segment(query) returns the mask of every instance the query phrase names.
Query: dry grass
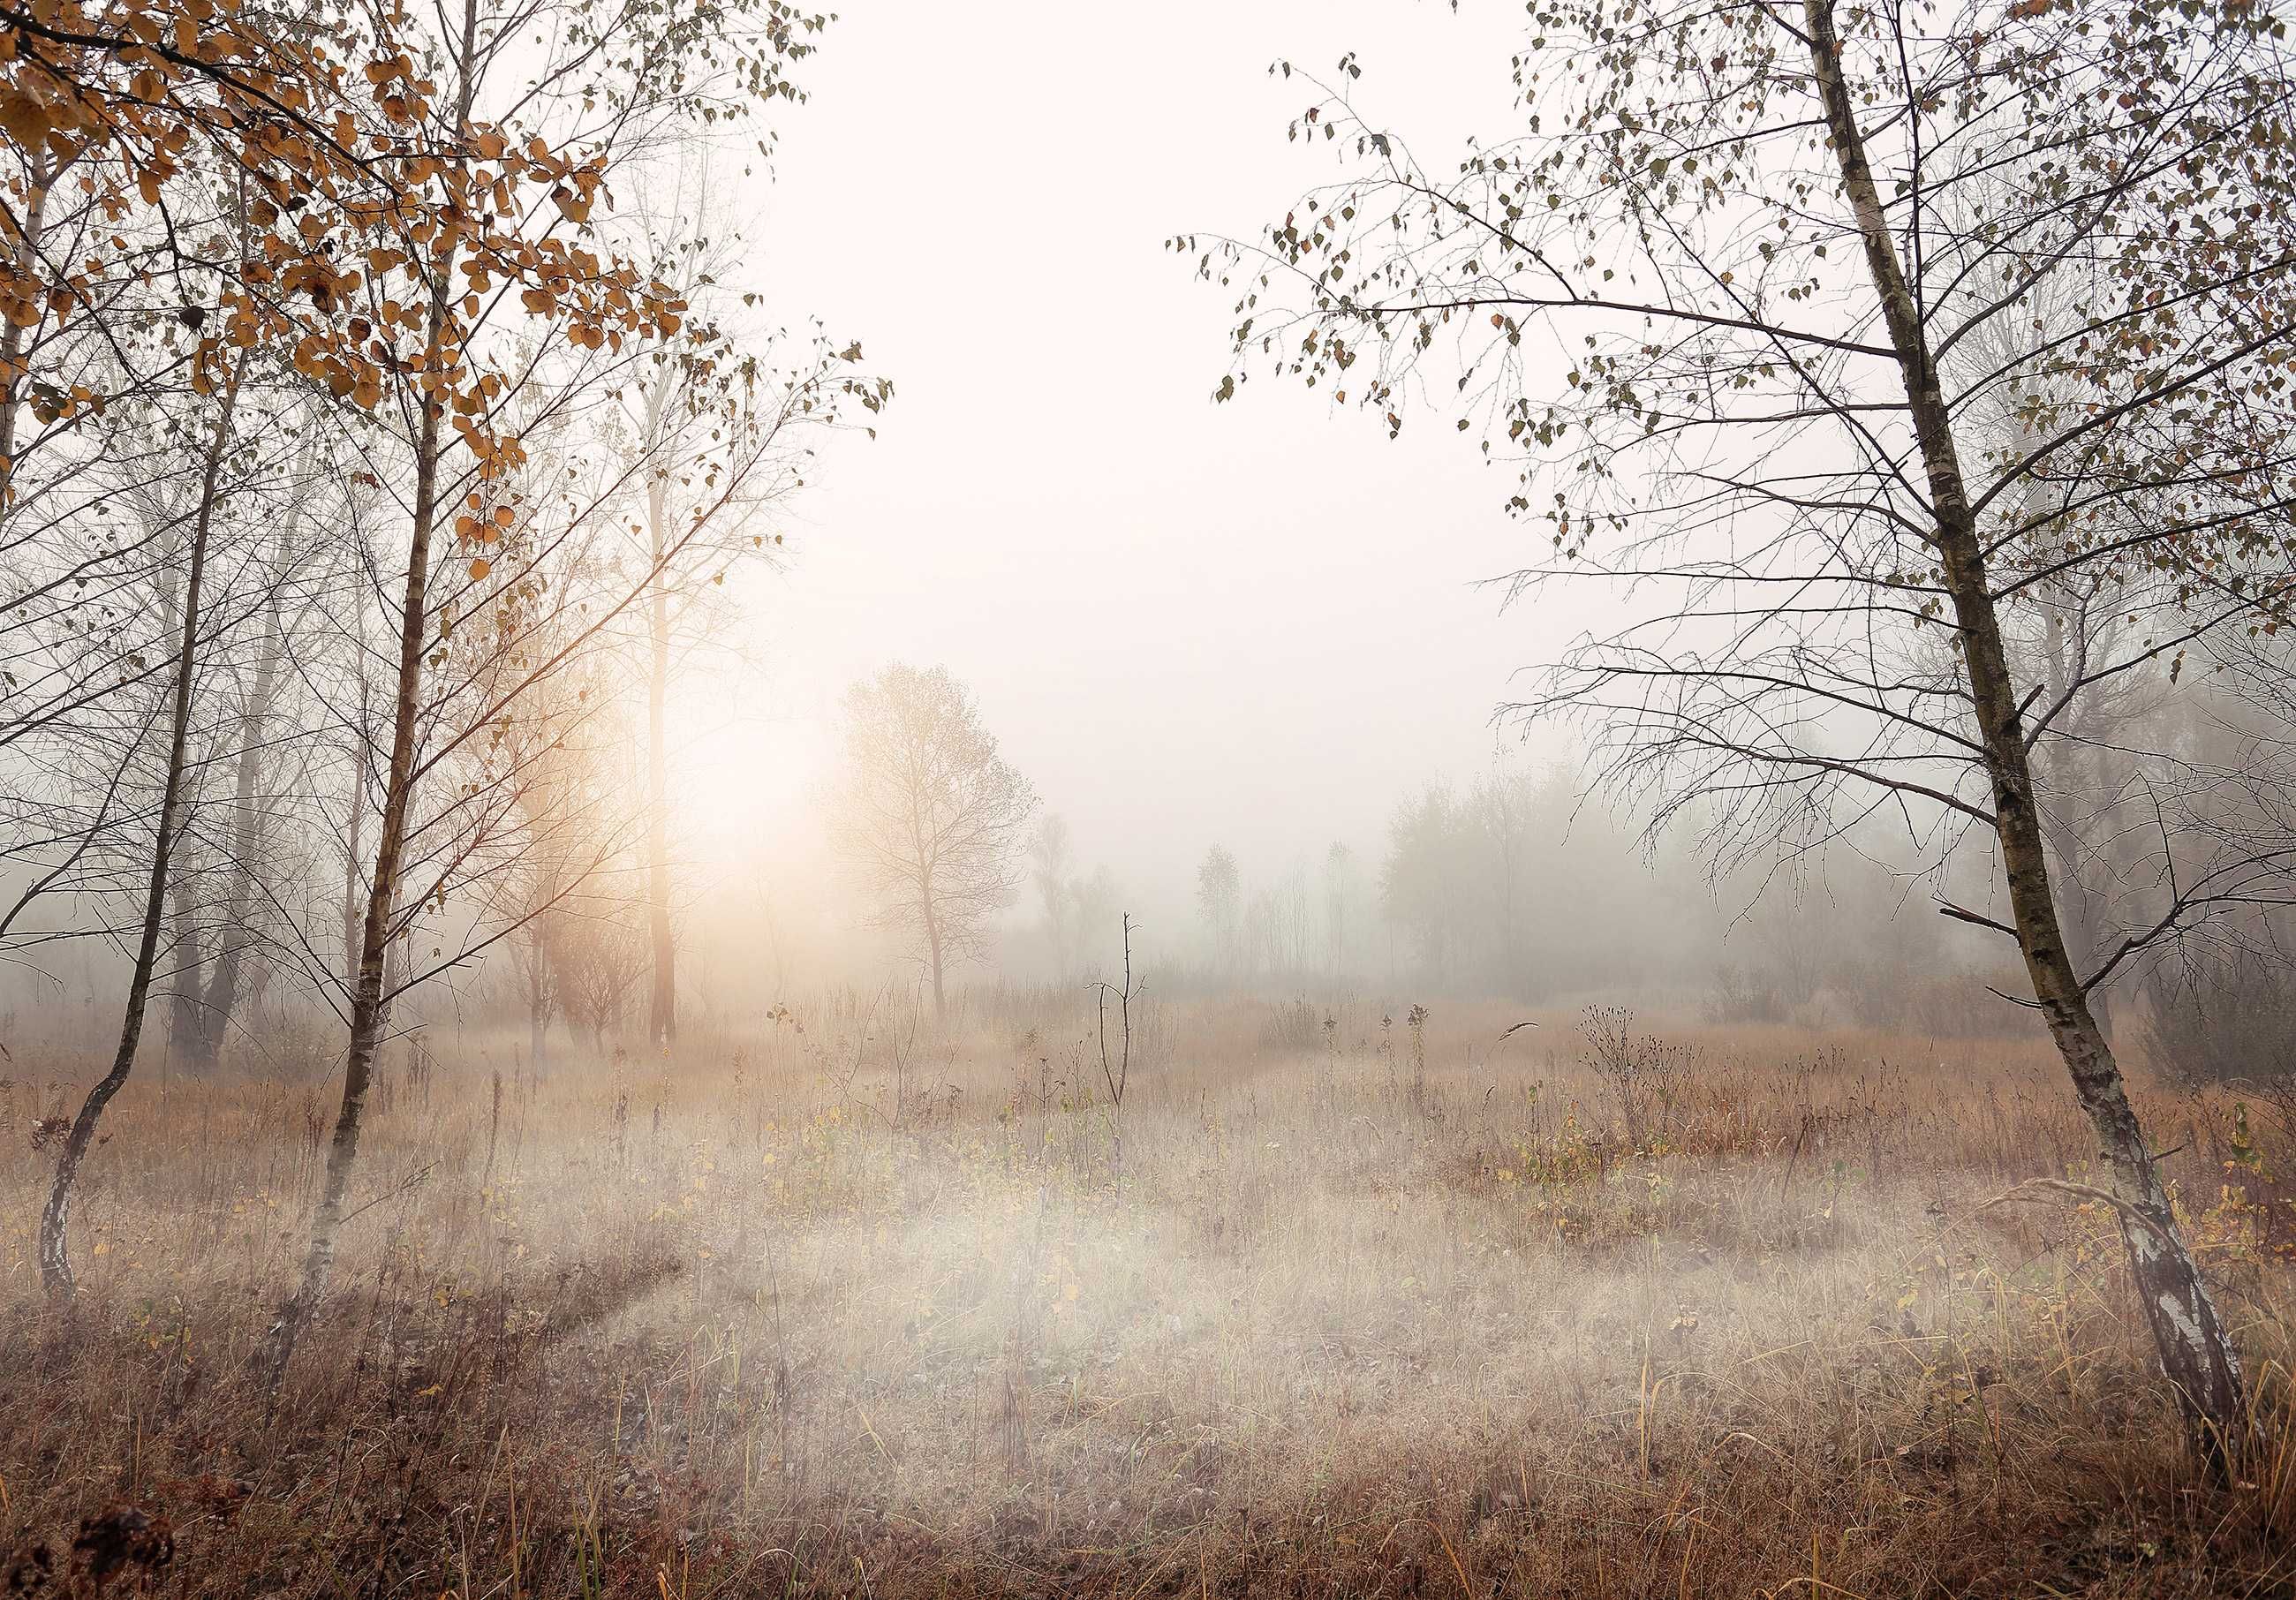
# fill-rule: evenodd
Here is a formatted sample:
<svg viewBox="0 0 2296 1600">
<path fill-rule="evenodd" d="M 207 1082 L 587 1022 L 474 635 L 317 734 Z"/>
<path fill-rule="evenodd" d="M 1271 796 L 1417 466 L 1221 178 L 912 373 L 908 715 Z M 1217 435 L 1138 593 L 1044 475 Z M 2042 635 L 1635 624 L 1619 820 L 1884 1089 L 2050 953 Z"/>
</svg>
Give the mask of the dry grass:
<svg viewBox="0 0 2296 1600">
<path fill-rule="evenodd" d="M 2210 1489 L 2179 1457 L 2173 1416 L 2132 1322 L 2112 1220 L 2056 1202 L 1983 1204 L 2024 1178 L 2079 1169 L 2087 1142 L 2041 1050 L 2025 1045 L 1683 1030 L 1624 1081 L 1587 1069 L 1570 1015 L 1498 1041 L 1510 1015 L 1450 1008 L 1427 1023 L 1242 1004 L 1162 1013 L 1121 1113 L 1109 1108 L 1082 1013 L 1009 1007 L 938 1049 L 847 1008 L 682 1046 L 676 1063 L 512 1072 L 508 1043 L 440 1046 L 426 1083 L 395 1062 L 372 1128 L 338 1295 L 267 1424 L 250 1384 L 251 1353 L 295 1260 L 329 1110 L 324 1087 L 141 1085 L 115 1104 L 79 1215 L 83 1297 L 68 1316 L 38 1298 L 29 1237 L 47 1168 L 27 1133 L 89 1066 L 53 1063 L 3 1093 L 0 1537 L 48 1548 L 58 1587 L 127 1543 L 110 1583 L 182 1594 L 402 1596 L 1063 1594 L 1808 1595 L 2286 1593 L 2296 1464 L 2267 1452 L 2244 1488 Z M 2292 1361 L 2286 1130 L 2234 1095 L 2152 1093 L 2145 1107 L 2276 1422 Z"/>
</svg>

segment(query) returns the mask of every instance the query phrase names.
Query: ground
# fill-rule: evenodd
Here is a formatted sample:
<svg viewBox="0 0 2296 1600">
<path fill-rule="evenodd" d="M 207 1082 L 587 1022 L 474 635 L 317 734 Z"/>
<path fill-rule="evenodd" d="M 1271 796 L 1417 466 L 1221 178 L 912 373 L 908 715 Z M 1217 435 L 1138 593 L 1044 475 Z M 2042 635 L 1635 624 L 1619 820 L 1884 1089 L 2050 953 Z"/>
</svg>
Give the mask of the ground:
<svg viewBox="0 0 2296 1600">
<path fill-rule="evenodd" d="M 2088 1142 L 2043 1042 L 2017 1037 L 1934 1040 L 1630 1019 L 1599 1043 L 1573 1014 L 1440 1004 L 1423 1020 L 1368 1002 L 1164 1004 L 1144 1017 L 1122 1104 L 1113 1104 L 1088 1013 L 1070 999 L 973 999 L 948 1034 L 849 994 L 755 1024 L 696 1027 L 664 1058 L 529 1063 L 519 1032 L 431 1028 L 392 1047 L 365 1146 L 337 1290 L 274 1406 L 260 1393 L 255 1352 L 295 1269 L 333 1105 L 329 1083 L 144 1077 L 113 1105 L 76 1220 L 81 1294 L 64 1308 L 40 1294 L 30 1237 L 53 1160 L 38 1120 L 77 1104 L 94 1062 L 20 1051 L 0 1097 L 1 1526 L 21 1583 L 219 1596 L 1324 1595 L 2280 1595 L 2295 1587 L 2296 1463 L 2268 1439 L 2226 1487 L 2192 1464 L 2132 1309 L 2112 1216 L 2021 1182 L 2085 1173 Z M 2269 1093 L 2150 1084 L 2138 1098 L 2247 1359 L 2267 1432 L 2284 1440 L 2292 1348 L 2288 1131 Z"/>
</svg>

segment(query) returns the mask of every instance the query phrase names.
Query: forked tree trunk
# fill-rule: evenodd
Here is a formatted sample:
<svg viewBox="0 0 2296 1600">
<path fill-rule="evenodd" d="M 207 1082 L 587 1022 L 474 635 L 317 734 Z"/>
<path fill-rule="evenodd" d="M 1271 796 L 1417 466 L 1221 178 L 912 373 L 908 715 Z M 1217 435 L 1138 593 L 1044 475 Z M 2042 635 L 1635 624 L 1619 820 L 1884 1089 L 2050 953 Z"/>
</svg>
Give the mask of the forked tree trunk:
<svg viewBox="0 0 2296 1600">
<path fill-rule="evenodd" d="M 248 938 L 245 931 L 252 907 L 256 855 L 262 845 L 264 816 L 257 797 L 266 728 L 283 650 L 283 625 L 275 603 L 250 693 L 242 710 L 240 752 L 234 783 L 231 880 L 214 955 L 194 1022 L 190 1065 L 198 1070 L 212 1070 L 219 1061 L 223 1040 L 241 998 Z"/>
<path fill-rule="evenodd" d="M 39 1227 L 37 1252 L 44 1285 L 51 1293 L 69 1299 L 75 1286 L 68 1252 L 70 1210 L 76 1178 L 103 1111 L 128 1078 L 136 1056 L 167 907 L 170 861 L 179 826 L 203 582 L 212 517 L 223 464 L 228 453 L 233 415 L 249 357 L 242 353 L 224 390 L 201 484 L 184 584 L 166 768 L 141 929 L 118 1046 L 111 1068 L 87 1095 L 65 1139 Z"/>
<path fill-rule="evenodd" d="M 2151 1327 L 2161 1366 L 2178 1399 L 2196 1451 L 2213 1471 L 2222 1473 L 2243 1443 L 2247 1422 L 2244 1384 L 2236 1351 L 2180 1232 L 2111 1046 L 2099 1028 L 2066 947 L 2050 882 L 2041 822 L 2036 807 L 2018 696 L 2009 669 L 1986 562 L 1941 385 L 1917 308 L 1900 266 L 1841 70 L 1833 0 L 1804 0 L 1814 68 L 1832 144 L 1903 380 L 1936 523 L 1932 537 L 1955 614 L 1987 772 L 2013 924 L 2038 1003 L 2098 1143 L 2112 1183 L 2136 1290 Z"/>
</svg>

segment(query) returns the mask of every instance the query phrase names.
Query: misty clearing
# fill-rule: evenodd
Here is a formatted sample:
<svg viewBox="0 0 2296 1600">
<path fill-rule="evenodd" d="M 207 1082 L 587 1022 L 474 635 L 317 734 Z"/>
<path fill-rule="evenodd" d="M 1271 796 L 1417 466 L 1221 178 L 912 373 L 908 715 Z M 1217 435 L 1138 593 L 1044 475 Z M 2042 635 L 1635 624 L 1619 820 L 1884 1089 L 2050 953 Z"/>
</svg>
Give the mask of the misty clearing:
<svg viewBox="0 0 2296 1600">
<path fill-rule="evenodd" d="M 882 0 L 840 16 L 776 0 L 371 8 L 305 0 L 0 0 L 0 1586 L 9 1596 L 427 1596 L 2296 1595 L 2296 50 L 2267 0 L 1295 4 L 1010 16 Z"/>
</svg>

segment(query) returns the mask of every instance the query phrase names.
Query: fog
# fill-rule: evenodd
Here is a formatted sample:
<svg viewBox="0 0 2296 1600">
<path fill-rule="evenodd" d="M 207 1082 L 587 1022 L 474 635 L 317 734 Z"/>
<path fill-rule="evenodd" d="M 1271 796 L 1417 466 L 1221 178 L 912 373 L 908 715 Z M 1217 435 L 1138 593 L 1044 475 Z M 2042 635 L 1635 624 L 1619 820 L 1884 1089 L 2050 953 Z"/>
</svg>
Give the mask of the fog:
<svg viewBox="0 0 2296 1600">
<path fill-rule="evenodd" d="M 1164 240 L 1184 231 L 1253 233 L 1270 201 L 1332 171 L 1332 154 L 1284 141 L 1304 94 L 1267 70 L 1280 54 L 1324 67 L 1376 36 L 1379 61 L 1359 87 L 1446 147 L 1507 110 L 1506 19 L 1365 4 L 1177 7 L 1148 19 L 1093 8 L 1034 7 L 983 20 L 941 6 L 880 6 L 840 20 L 841 49 L 825 53 L 804 117 L 789 120 L 750 264 L 773 297 L 857 333 L 899 390 L 875 441 L 840 439 L 796 529 L 791 574 L 767 586 L 750 629 L 773 669 L 749 692 L 764 743 L 759 786 L 788 792 L 817 767 L 845 685 L 890 659 L 943 665 L 973 690 L 1012 758 L 1074 826 L 1080 850 L 1145 893 L 1187 876 L 1213 840 L 1274 866 L 1319 855 L 1332 838 L 1367 847 L 1410 779 L 1479 768 L 1512 673 L 1578 626 L 1568 614 L 1502 614 L 1496 592 L 1477 586 L 1522 563 L 1527 536 L 1504 514 L 1507 477 L 1477 470 L 1472 448 L 1429 427 L 1389 444 L 1373 421 L 1281 390 L 1215 407 L 1229 298 L 1198 283 Z"/>
<path fill-rule="evenodd" d="M 1278 995 L 1374 985 L 1396 1005 L 1447 995 L 1543 1004 L 1622 999 L 1691 1013 L 1895 1023 L 1932 979 L 1963 993 L 1948 1031 L 2004 1025 L 2015 965 L 1989 937 L 1936 915 L 1940 899 L 1995 906 L 2002 888 L 1988 855 L 1881 816 L 1784 857 L 1742 851 L 1715 814 L 1696 811 L 1649 832 L 1666 795 L 1604 786 L 1587 741 L 1565 725 L 1511 716 L 1529 670 L 1642 613 L 1634 590 L 1585 582 L 1514 597 L 1510 576 L 1545 559 L 1545 533 L 1506 508 L 1516 478 L 1431 415 L 1399 431 L 1315 389 L 1245 381 L 1234 404 L 1214 400 L 1235 300 L 1172 242 L 1251 236 L 1272 203 L 1348 169 L 1348 154 L 1294 119 L 1335 78 L 1357 109 L 1439 153 L 1521 124 L 1507 15 L 1362 3 L 1181 7 L 1155 20 L 1050 6 L 981 20 L 945 7 L 881 4 L 840 19 L 770 150 L 724 137 L 643 169 L 630 201 L 651 215 L 665 182 L 720 242 L 718 273 L 737 325 L 759 331 L 801 310 L 895 381 L 889 407 L 806 442 L 770 512 L 771 560 L 727 563 L 676 650 L 664 721 L 674 913 L 701 1005 L 728 1017 L 758 1014 L 803 991 L 914 982 L 919 950 L 857 890 L 832 841 L 845 693 L 893 662 L 947 669 L 1067 842 L 1052 907 L 1039 867 L 1016 868 L 980 949 L 949 964 L 959 988 L 1095 982 L 1120 964 L 1128 914 L 1140 964 L 1157 985 Z M 417 939 L 435 939 L 437 981 L 409 995 L 402 1027 L 511 1013 L 501 907 L 483 896 L 443 903 Z M 68 938 L 0 977 L 24 1018 L 67 993 L 94 1037 L 124 942 Z M 643 709 L 628 685 L 612 688 L 597 745 L 627 781 L 643 767 Z M 1204 857 L 1217 848 L 1238 864 L 1237 930 L 1223 937 L 1200 891 Z M 586 895 L 605 908 L 636 891 L 636 862 L 610 852 Z M 299 958 L 280 950 L 280 1004 L 327 1003 Z M 68 936 L 101 926 L 102 899 L 48 897 Z M 37 852 L 8 881 L 40 881 Z M 1482 816 L 1505 793 L 1521 818 Z M 603 805 L 582 825 L 619 829 Z"/>
<path fill-rule="evenodd" d="M 972 690 L 1007 755 L 1069 826 L 1082 870 L 1107 869 L 1156 960 L 1192 962 L 1203 941 L 1193 878 L 1208 847 L 1232 849 L 1260 888 L 1301 874 L 1316 883 L 1336 841 L 1375 880 L 1393 818 L 1431 784 L 1472 784 L 1498 763 L 1572 771 L 1578 753 L 1557 732 L 1499 720 L 1521 669 L 1615 611 L 1617 601 L 1591 588 L 1511 608 L 1501 579 L 1538 555 L 1538 537 L 1505 512 L 1511 476 L 1484 467 L 1471 444 L 1431 426 L 1390 439 L 1374 420 L 1283 390 L 1214 405 L 1229 297 L 1192 280 L 1193 259 L 1166 248 L 1179 232 L 1251 233 L 1275 195 L 1331 174 L 1331 151 L 1283 137 L 1303 91 L 1268 69 L 1280 57 L 1325 68 L 1375 34 L 1382 45 L 1356 93 L 1443 149 L 1512 114 L 1505 17 L 1369 4 L 1182 8 L 1142 29 L 1117 14 L 1053 7 L 988 28 L 945 8 L 885 6 L 851 16 L 777 149 L 772 185 L 751 182 L 746 278 L 840 331 L 856 330 L 899 390 L 875 438 L 839 438 L 790 525 L 787 568 L 738 575 L 742 620 L 683 692 L 675 725 L 681 848 L 707 884 L 730 862 L 743 881 L 693 912 L 734 921 L 766 881 L 807 905 L 837 896 L 818 816 L 846 686 L 892 660 L 944 667 Z M 1718 926 L 1742 907 L 1681 875 L 1626 888 L 1638 905 L 1685 901 Z M 1040 912 L 1025 891 L 1006 924 L 1016 977 L 1047 976 L 1029 944 Z M 1414 964 L 1374 923 L 1356 964 L 1407 984 Z M 810 937 L 846 948 L 851 919 L 808 909 Z"/>
<path fill-rule="evenodd" d="M 979 1596 L 2286 1593 L 2296 1508 L 2296 58 L 2269 4 L 2079 5 L 1275 0 L 1136 8 L 865 0 L 834 18 L 775 0 L 357 8 L 322 0 L 0 1 L 0 1589 L 10 1595 Z"/>
</svg>

